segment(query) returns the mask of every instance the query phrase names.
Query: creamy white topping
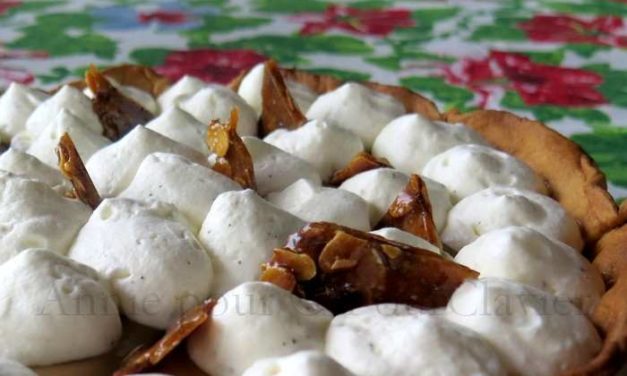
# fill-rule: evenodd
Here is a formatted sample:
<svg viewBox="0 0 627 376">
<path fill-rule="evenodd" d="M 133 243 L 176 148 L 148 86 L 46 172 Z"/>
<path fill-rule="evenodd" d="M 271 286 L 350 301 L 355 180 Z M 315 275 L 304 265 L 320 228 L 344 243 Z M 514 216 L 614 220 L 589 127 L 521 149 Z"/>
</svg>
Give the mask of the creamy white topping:
<svg viewBox="0 0 627 376">
<path fill-rule="evenodd" d="M 410 233 L 393 227 L 386 227 L 370 232 L 373 234 L 381 236 L 387 239 L 419 248 L 433 252 L 439 254 L 443 254 L 443 251 L 437 247 L 426 240 Z"/>
<path fill-rule="evenodd" d="M 545 290 L 560 298 L 567 299 L 587 313 L 591 313 L 605 291 L 604 284 L 598 271 L 581 254 L 571 247 L 565 244 L 548 238 L 536 230 L 525 227 L 509 227 L 489 232 L 481 236 L 471 243 L 460 250 L 454 259 L 459 263 L 467 266 L 480 273 L 480 277 L 494 277 L 507 279 L 526 284 Z"/>
<path fill-rule="evenodd" d="M 216 197 L 223 192 L 242 189 L 239 185 L 227 177 L 199 164 L 194 163 L 188 159 L 178 155 L 163 153 L 154 153 L 147 156 L 140 165 L 135 176 L 129 185 L 119 196 L 138 200 L 151 199 L 173 204 L 184 214 L 195 232 L 199 229 Z"/>
<path fill-rule="evenodd" d="M 30 366 L 47 365 L 81 359 L 101 354 L 112 349 L 121 335 L 122 327 L 118 311 L 112 298 L 92 269 L 49 251 L 40 249 L 28 249 L 0 266 L 0 311 L 2 315 L 0 322 L 0 354 Z"/>
<path fill-rule="evenodd" d="M 245 135 L 242 139 L 253 160 L 254 170 L 257 187 L 257 191 L 260 195 L 264 196 L 271 192 L 281 191 L 282 190 L 299 179 L 306 179 L 318 185 L 321 185 L 321 179 L 316 169 L 309 163 L 278 148 L 255 137 L 246 137 Z"/>
<path fill-rule="evenodd" d="M 482 137 L 471 128 L 458 124 L 454 124 L 438 121 L 431 121 L 420 114 L 409 114 L 397 118 L 387 124 L 379 134 L 372 147 L 372 152 L 375 156 L 385 158 L 390 162 L 393 167 L 405 173 L 420 173 L 425 165 L 430 159 L 454 146 L 464 144 L 486 144 Z"/>
<path fill-rule="evenodd" d="M 380 168 L 360 173 L 348 179 L 340 185 L 340 188 L 354 193 L 361 197 L 369 203 L 370 222 L 373 227 L 377 225 L 397 197 L 405 189 L 410 177 L 399 171 L 389 168 Z M 423 177 L 429 196 L 432 208 L 434 222 L 439 231 L 443 230 L 446 220 L 447 214 L 451 207 L 451 203 L 449 194 L 446 188 L 441 184 L 430 179 Z"/>
<path fill-rule="evenodd" d="M 26 122 L 25 127 L 32 137 L 40 134 L 61 109 L 65 108 L 75 116 L 83 121 L 88 128 L 99 134 L 102 134 L 103 128 L 96 114 L 94 113 L 90 99 L 77 89 L 66 85 L 61 88 L 51 97 L 45 101 L 34 110 Z"/>
<path fill-rule="evenodd" d="M 208 125 L 213 120 L 217 119 L 223 122 L 229 121 L 232 108 L 239 108 L 239 121 L 237 127 L 237 133 L 242 136 L 255 136 L 257 133 L 257 123 L 258 117 L 254 110 L 236 93 L 227 87 L 214 84 L 212 84 L 197 92 L 192 96 L 180 102 L 179 107 L 191 114 L 201 122 Z"/>
<path fill-rule="evenodd" d="M 94 268 L 110 284 L 124 314 L 134 321 L 154 328 L 165 329 L 171 324 L 187 309 L 199 303 L 209 295 L 213 273 L 210 257 L 190 230 L 181 214 L 171 205 L 155 201 L 144 202 L 128 199 L 117 198 L 103 200 L 80 231 L 69 252 L 69 257 Z"/>
<path fill-rule="evenodd" d="M 304 179 L 300 179 L 286 188 L 282 191 L 269 194 L 266 198 L 276 206 L 308 222 L 322 221 L 335 223 L 363 231 L 370 231 L 370 225 L 368 211 L 368 203 L 358 196 L 348 191 L 332 188 L 323 187 Z"/>
<path fill-rule="evenodd" d="M 455 292 L 450 300 L 445 313 L 446 318 L 477 332 L 494 345 L 512 374 L 527 376 L 550 376 L 560 374 L 567 370 L 585 364 L 601 349 L 601 341 L 594 327 L 587 319 L 585 315 L 569 302 L 554 297 L 548 293 L 530 286 L 493 278 L 478 280 L 465 282 Z"/>
<path fill-rule="evenodd" d="M 33 141 L 26 152 L 50 166 L 58 167 L 58 158 L 55 151 L 61 137 L 67 132 L 71 138 L 82 160 L 87 161 L 95 152 L 111 143 L 111 141 L 102 135 L 91 130 L 82 120 L 75 116 L 68 109 L 62 108 L 54 118 Z"/>
<path fill-rule="evenodd" d="M 254 110 L 259 117 L 262 112 L 262 95 L 261 95 L 263 84 L 264 74 L 265 76 L 264 67 L 264 63 L 259 63 L 252 68 L 242 79 L 238 88 L 238 93 Z"/>
<path fill-rule="evenodd" d="M 163 152 L 181 155 L 196 163 L 208 165 L 205 155 L 180 143 L 174 141 L 142 126 L 137 126 L 120 140 L 96 152 L 86 163 L 86 167 L 97 189 L 101 196 L 108 197 L 117 195 L 129 185 L 142 161 L 150 154 L 157 152 Z"/>
<path fill-rule="evenodd" d="M 493 347 L 474 332 L 463 327 L 447 321 L 433 312 L 416 309 L 409 306 L 396 304 L 381 304 L 359 308 L 337 316 L 332 321 L 326 337 L 326 353 L 357 375 L 366 376 L 392 375 L 399 376 L 434 375 L 507 375 L 506 370 Z"/>
<path fill-rule="evenodd" d="M 10 359 L 4 358 L 0 358 L 0 375 L 13 376 L 38 376 L 35 372 L 20 363 Z"/>
<path fill-rule="evenodd" d="M 224 192 L 216 198 L 203 224 L 199 234 L 199 239 L 209 252 L 214 262 L 214 279 L 212 295 L 218 296 L 242 283 L 257 279 L 260 274 L 260 265 L 270 259 L 273 249 L 284 245 L 288 237 L 300 229 L 305 223 L 298 218 L 278 208 L 266 201 L 251 190 Z"/>
<path fill-rule="evenodd" d="M 323 350 L 325 333 L 332 318 L 332 314 L 317 303 L 301 299 L 289 292 L 272 284 L 261 282 L 248 282 L 240 285 L 226 293 L 219 301 L 213 311 L 212 319 L 202 326 L 191 335 L 188 342 L 188 353 L 197 366 L 214 376 L 238 376 L 256 361 L 261 359 L 288 355 L 301 350 Z"/>
<path fill-rule="evenodd" d="M 153 114 L 158 114 L 160 111 L 159 105 L 153 96 L 149 93 L 145 91 L 135 87 L 126 85 L 122 85 L 112 78 L 108 77 L 107 76 L 107 80 L 123 95 L 128 98 L 132 100 L 148 111 Z M 83 94 L 87 96 L 88 98 L 93 99 L 94 95 L 90 88 L 86 87 L 83 91 Z"/>
<path fill-rule="evenodd" d="M 445 185 L 448 189 L 454 202 L 458 201 L 472 194 L 489 187 L 499 185 L 535 191 L 546 195 L 547 189 L 543 180 L 523 162 L 508 154 L 486 146 L 469 144 L 455 146 L 430 159 L 424 167 L 422 174 Z"/>
<path fill-rule="evenodd" d="M 319 96 L 312 104 L 306 114 L 307 118 L 325 121 L 330 124 L 350 130 L 360 137 L 366 148 L 370 148 L 381 130 L 392 120 L 406 113 L 403 104 L 390 95 L 383 94 L 356 83 L 346 83 L 336 89 Z"/>
<path fill-rule="evenodd" d="M 569 216 L 560 204 L 547 196 L 535 192 L 522 190 L 514 188 L 497 186 L 485 189 L 465 198 L 455 205 L 449 212 L 446 226 L 442 234 L 442 241 L 456 252 L 487 232 L 510 226 L 524 226 L 532 228 L 551 238 L 565 243 L 580 251 L 583 247 L 583 241 L 577 224 L 573 218 Z"/>
<path fill-rule="evenodd" d="M 87 220 L 91 212 L 87 206 L 77 201 L 64 198 L 43 182 L 21 177 L 4 171 L 0 171 L 0 224 L 0 264 L 14 256 L 24 249 L 33 248 L 46 248 L 61 254 L 65 254 L 79 229 Z"/>
<path fill-rule="evenodd" d="M 265 137 L 264 141 L 307 161 L 315 167 L 323 181 L 328 180 L 334 172 L 346 166 L 356 154 L 364 150 L 363 144 L 358 136 L 342 128 L 333 126 L 321 121 L 313 120 L 294 130 L 278 129 Z"/>
<path fill-rule="evenodd" d="M 254 109 L 259 117 L 262 112 L 262 91 L 264 75 L 264 63 L 259 63 L 248 72 L 241 82 L 238 89 L 238 94 Z M 317 94 L 308 87 L 293 80 L 284 79 L 288 91 L 299 108 L 305 114 L 317 97 Z"/>
<path fill-rule="evenodd" d="M 61 194 L 68 192 L 72 189 L 71 185 L 68 180 L 64 177 L 58 169 L 52 168 L 33 156 L 17 150 L 10 148 L 0 155 L 0 170 L 6 171 L 32 179 L 41 181 L 51 187 L 57 192 Z"/>
<path fill-rule="evenodd" d="M 25 122 L 38 105 L 48 98 L 48 95 L 38 90 L 32 89 L 23 85 L 13 82 L 0 97 L 0 140 L 7 143 L 14 136 L 25 129 Z"/>
<path fill-rule="evenodd" d="M 305 85 L 293 80 L 285 79 L 285 83 L 288 90 L 292 98 L 301 111 L 303 113 L 307 113 L 311 106 L 315 101 L 318 97 L 318 94 Z"/>
<path fill-rule="evenodd" d="M 209 150 L 206 144 L 205 140 L 208 127 L 208 124 L 204 124 L 188 113 L 182 110 L 177 106 L 173 106 L 166 110 L 160 115 L 145 125 L 145 127 L 173 140 L 196 150 L 204 154 L 209 154 Z"/>
<path fill-rule="evenodd" d="M 182 101 L 193 95 L 207 86 L 206 83 L 199 79 L 191 76 L 185 75 L 165 91 L 158 97 L 158 102 L 162 111 L 164 111 L 169 108 L 176 105 Z"/>
<path fill-rule="evenodd" d="M 287 356 L 262 359 L 257 361 L 242 374 L 242 376 L 292 376 L 296 375 L 303 376 L 352 376 L 353 374 L 334 360 L 320 351 L 310 350 L 295 353 Z"/>
</svg>

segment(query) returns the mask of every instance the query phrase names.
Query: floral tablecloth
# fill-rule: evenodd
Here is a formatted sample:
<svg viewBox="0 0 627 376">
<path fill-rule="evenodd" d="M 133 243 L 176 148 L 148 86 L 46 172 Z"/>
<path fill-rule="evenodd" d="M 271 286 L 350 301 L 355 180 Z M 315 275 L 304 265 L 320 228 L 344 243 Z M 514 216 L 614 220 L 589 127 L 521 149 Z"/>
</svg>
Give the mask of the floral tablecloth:
<svg viewBox="0 0 627 376">
<path fill-rule="evenodd" d="M 159 72 L 175 79 L 184 74 L 193 74 L 212 81 L 226 82 L 240 71 L 271 56 L 284 65 L 331 74 L 348 79 L 366 79 L 403 85 L 427 95 L 445 109 L 454 107 L 466 110 L 478 107 L 504 109 L 542 120 L 578 143 L 594 157 L 609 178 L 611 191 L 618 200 L 627 195 L 627 2 L 604 0 L 389 1 L 383 0 L 336 1 L 314 0 L 238 0 L 136 1 L 130 0 L 68 1 L 0 0 L 0 87 L 12 80 L 47 87 L 80 75 L 90 63 L 104 66 L 124 62 L 133 62 L 155 66 Z"/>
</svg>

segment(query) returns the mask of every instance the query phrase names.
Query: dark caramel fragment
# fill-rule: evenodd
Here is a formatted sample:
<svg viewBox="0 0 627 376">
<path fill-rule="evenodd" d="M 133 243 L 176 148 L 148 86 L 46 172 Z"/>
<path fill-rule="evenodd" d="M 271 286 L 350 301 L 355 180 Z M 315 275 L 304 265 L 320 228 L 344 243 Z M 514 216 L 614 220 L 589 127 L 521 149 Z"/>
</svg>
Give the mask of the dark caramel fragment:
<svg viewBox="0 0 627 376">
<path fill-rule="evenodd" d="M 170 329 L 168 329 L 164 336 L 152 346 L 147 348 L 143 347 L 137 349 L 130 353 L 123 361 L 121 366 L 112 376 L 122 376 L 141 372 L 155 366 L 160 362 L 178 346 L 181 342 L 195 331 L 199 327 L 210 319 L 212 311 L 217 302 L 212 299 L 208 299 L 200 305 L 195 307 L 184 313 Z"/>
<path fill-rule="evenodd" d="M 241 138 L 236 132 L 239 116 L 238 108 L 233 108 L 229 121 L 226 125 L 217 120 L 213 120 L 209 125 L 206 138 L 206 143 L 210 151 L 218 157 L 212 169 L 234 180 L 244 188 L 256 189 L 256 185 L 252 158 Z"/>
<path fill-rule="evenodd" d="M 371 154 L 366 152 L 359 152 L 348 164 L 348 165 L 335 172 L 329 182 L 330 185 L 334 186 L 338 186 L 346 180 L 360 173 L 379 168 L 391 167 L 388 161 L 384 159 L 378 159 Z"/>
<path fill-rule="evenodd" d="M 280 253 L 276 252 L 268 263 L 264 265 L 265 270 L 280 270 L 275 273 L 262 273 L 262 280 L 273 283 L 292 291 L 298 296 L 318 302 L 336 314 L 366 305 L 382 303 L 401 303 L 423 308 L 433 308 L 445 306 L 455 290 L 465 279 L 475 278 L 479 275 L 472 270 L 429 251 L 388 240 L 379 236 L 330 223 L 319 222 L 309 224 L 291 237 L 286 248 L 281 249 Z M 317 263 L 317 273 L 312 278 L 304 278 L 295 271 L 301 267 L 302 261 L 293 255 L 306 255 Z M 296 284 L 287 284 L 284 282 L 291 279 L 285 274 L 291 272 Z M 295 254 L 286 257 L 286 251 Z"/>
<path fill-rule="evenodd" d="M 423 180 L 419 176 L 414 174 L 410 178 L 409 182 L 392 204 L 385 215 L 379 223 L 378 227 L 394 227 L 413 234 L 426 240 L 441 249 L 442 245 L 433 218 L 432 209 L 428 194 L 427 188 Z"/>
<path fill-rule="evenodd" d="M 264 76 L 262 86 L 262 112 L 260 122 L 260 131 L 262 137 L 279 128 L 296 129 L 306 122 L 307 120 L 291 96 L 283 78 L 275 61 L 270 60 L 264 64 Z"/>
<path fill-rule="evenodd" d="M 104 136 L 114 141 L 122 137 L 138 124 L 146 124 L 155 116 L 133 100 L 120 93 L 94 66 L 91 66 L 86 73 L 85 78 L 86 84 L 94 94 L 94 98 L 92 101 L 92 108 L 98 117 L 104 128 L 103 132 Z"/>
<path fill-rule="evenodd" d="M 85 165 L 80 157 L 72 140 L 68 133 L 64 133 L 60 139 L 57 148 L 55 149 L 58 159 L 59 168 L 62 173 L 72 184 L 74 192 L 73 196 L 94 209 L 99 205 L 102 200 L 86 169 Z"/>
</svg>

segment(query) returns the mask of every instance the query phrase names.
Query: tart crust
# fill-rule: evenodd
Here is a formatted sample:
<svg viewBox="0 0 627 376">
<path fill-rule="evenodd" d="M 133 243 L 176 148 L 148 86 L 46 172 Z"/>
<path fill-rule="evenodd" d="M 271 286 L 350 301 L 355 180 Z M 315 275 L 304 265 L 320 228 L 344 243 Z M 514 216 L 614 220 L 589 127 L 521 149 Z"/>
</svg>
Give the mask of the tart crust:
<svg viewBox="0 0 627 376">
<path fill-rule="evenodd" d="M 519 158 L 545 179 L 553 197 L 578 221 L 587 244 L 586 254 L 601 271 L 608 289 L 591 318 L 603 335 L 604 341 L 602 351 L 589 363 L 578 369 L 569 371 L 564 375 L 612 375 L 622 367 L 627 355 L 627 262 L 627 202 L 619 209 L 607 189 L 605 177 L 593 160 L 575 143 L 541 123 L 501 111 L 480 110 L 464 114 L 456 112 L 440 113 L 434 103 L 422 96 L 402 87 L 367 82 L 363 84 L 377 91 L 391 95 L 404 104 L 407 112 L 417 112 L 430 119 L 462 123 L 476 130 L 494 146 Z M 168 80 L 147 67 L 126 64 L 106 69 L 102 72 L 124 85 L 134 86 L 157 96 L 169 86 Z M 284 78 L 306 85 L 317 93 L 324 93 L 340 86 L 343 82 L 333 77 L 320 75 L 295 69 L 280 68 Z M 243 72 L 228 85 L 236 90 L 247 72 Z M 83 81 L 69 83 L 79 88 L 84 88 Z"/>
</svg>

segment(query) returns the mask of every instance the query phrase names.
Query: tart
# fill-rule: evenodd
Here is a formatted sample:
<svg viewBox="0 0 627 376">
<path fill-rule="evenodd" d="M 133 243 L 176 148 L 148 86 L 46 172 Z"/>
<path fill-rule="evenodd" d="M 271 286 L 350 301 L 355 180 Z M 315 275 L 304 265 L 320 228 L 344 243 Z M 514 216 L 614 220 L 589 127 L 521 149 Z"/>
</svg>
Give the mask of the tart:
<svg viewBox="0 0 627 376">
<path fill-rule="evenodd" d="M 80 348 L 59 347 L 57 356 L 35 348 L 29 356 L 12 355 L 45 374 L 131 374 L 152 369 L 171 374 L 263 375 L 278 369 L 285 374 L 355 375 L 411 374 L 421 371 L 494 375 L 611 374 L 621 366 L 627 345 L 627 248 L 627 211 L 616 206 L 596 165 L 577 145 L 540 123 L 500 111 L 440 112 L 431 101 L 406 89 L 373 83 L 348 83 L 267 62 L 241 75 L 227 87 L 208 85 L 188 76 L 172 84 L 146 67 L 126 65 L 87 73 L 86 78 L 47 94 L 12 88 L 9 100 L 28 102 L 33 114 L 9 114 L 18 120 L 2 136 L 11 140 L 11 149 L 0 157 L 4 198 L 20 203 L 11 207 L 19 225 L 37 221 L 35 240 L 18 231 L 0 271 L 0 279 L 33 275 L 22 283 L 32 289 L 62 281 L 68 293 L 89 289 L 89 294 L 104 296 L 106 311 L 88 316 L 85 324 L 106 332 L 93 338 L 77 332 Z M 50 152 L 58 141 L 59 170 L 69 181 L 62 180 Z M 501 313 L 500 298 L 515 302 L 506 314 Z M 28 201 L 41 202 L 41 210 L 31 212 Z M 466 310 L 485 309 L 487 315 L 468 315 Z M 63 235 L 50 243 L 56 224 Z M 29 248 L 51 248 L 73 260 L 51 252 Z M 138 309 L 137 302 L 153 304 L 150 309 Z M 64 222 L 49 221 L 62 212 Z M 170 328 L 160 340 L 158 331 Z"/>
</svg>

